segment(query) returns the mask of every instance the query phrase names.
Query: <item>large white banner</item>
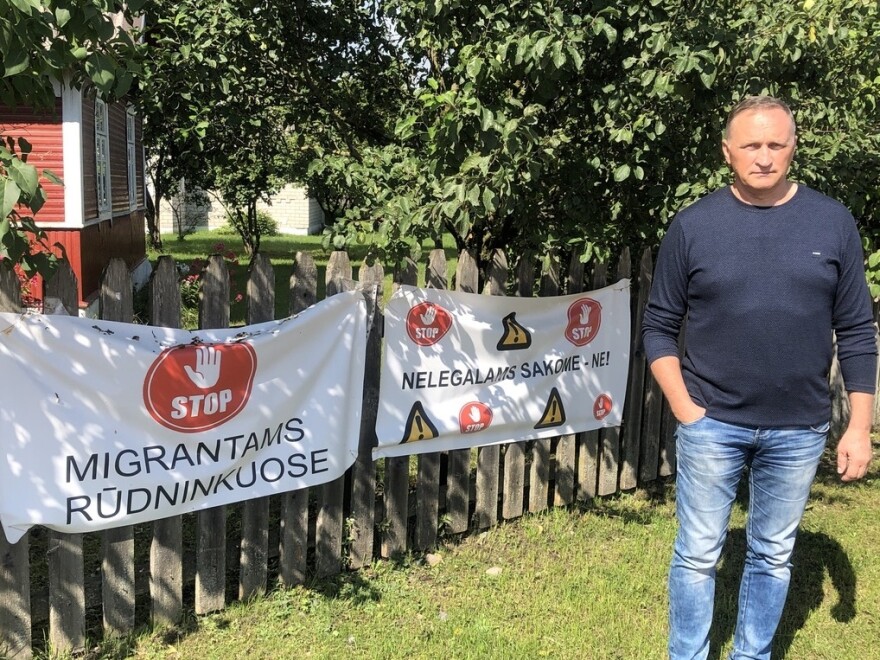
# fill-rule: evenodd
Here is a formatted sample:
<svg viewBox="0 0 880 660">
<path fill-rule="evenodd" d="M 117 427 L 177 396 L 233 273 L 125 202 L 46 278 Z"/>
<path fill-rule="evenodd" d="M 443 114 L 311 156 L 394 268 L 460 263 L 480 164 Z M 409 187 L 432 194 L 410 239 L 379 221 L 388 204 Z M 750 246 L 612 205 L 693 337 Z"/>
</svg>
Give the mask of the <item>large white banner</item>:
<svg viewBox="0 0 880 660">
<path fill-rule="evenodd" d="M 630 335 L 629 280 L 622 280 L 604 289 L 561 297 L 525 298 L 480 295 L 402 286 L 391 299 L 385 313 L 385 355 L 382 369 L 377 427 L 378 444 L 373 458 L 398 456 L 539 438 L 620 425 L 628 370 Z"/>
<path fill-rule="evenodd" d="M 29 527 L 37 523 L 64 532 L 80 532 L 131 524 L 319 484 L 340 477 L 356 458 L 361 417 L 367 314 L 362 293 L 348 292 L 331 297 L 294 317 L 235 329 L 190 331 L 57 316 L 0 314 L 0 368 L 5 390 L 0 402 L 0 521 L 9 542 L 16 542 Z"/>
</svg>

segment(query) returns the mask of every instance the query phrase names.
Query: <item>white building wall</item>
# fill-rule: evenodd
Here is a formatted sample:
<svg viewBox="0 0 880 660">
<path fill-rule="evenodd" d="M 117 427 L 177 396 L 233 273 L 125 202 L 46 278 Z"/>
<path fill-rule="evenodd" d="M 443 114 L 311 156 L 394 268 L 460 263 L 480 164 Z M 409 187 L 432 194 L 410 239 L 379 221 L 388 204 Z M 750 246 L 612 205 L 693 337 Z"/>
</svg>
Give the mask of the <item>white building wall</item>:
<svg viewBox="0 0 880 660">
<path fill-rule="evenodd" d="M 324 214 L 316 200 L 309 198 L 304 188 L 292 185 L 287 185 L 272 197 L 270 205 L 259 201 L 257 209 L 267 212 L 276 222 L 280 233 L 303 235 L 321 233 L 324 221 Z M 160 212 L 160 232 L 165 233 L 177 233 L 178 229 L 176 218 L 178 213 L 183 216 L 184 226 L 192 225 L 193 230 L 216 229 L 226 225 L 226 211 L 223 205 L 214 195 L 207 194 L 202 197 L 206 204 L 193 203 L 183 204 L 181 195 L 162 201 Z"/>
</svg>

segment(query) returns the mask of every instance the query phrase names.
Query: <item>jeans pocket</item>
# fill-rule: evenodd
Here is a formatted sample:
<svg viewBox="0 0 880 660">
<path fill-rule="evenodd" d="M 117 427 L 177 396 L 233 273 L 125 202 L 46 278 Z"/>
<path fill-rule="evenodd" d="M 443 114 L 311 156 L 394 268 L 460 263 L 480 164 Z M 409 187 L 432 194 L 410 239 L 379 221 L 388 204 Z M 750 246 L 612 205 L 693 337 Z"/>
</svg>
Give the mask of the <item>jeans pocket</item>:
<svg viewBox="0 0 880 660">
<path fill-rule="evenodd" d="M 708 418 L 705 414 L 703 416 L 693 421 L 687 423 L 683 423 L 679 422 L 679 426 L 686 428 L 692 428 L 696 426 Z"/>
</svg>

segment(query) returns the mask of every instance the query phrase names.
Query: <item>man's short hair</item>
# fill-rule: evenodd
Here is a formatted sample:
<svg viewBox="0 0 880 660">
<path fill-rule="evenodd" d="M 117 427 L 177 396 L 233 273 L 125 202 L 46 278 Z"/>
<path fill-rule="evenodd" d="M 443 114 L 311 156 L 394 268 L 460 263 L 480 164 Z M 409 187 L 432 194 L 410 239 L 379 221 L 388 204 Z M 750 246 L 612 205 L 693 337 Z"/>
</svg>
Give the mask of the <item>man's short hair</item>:
<svg viewBox="0 0 880 660">
<path fill-rule="evenodd" d="M 782 109 L 788 116 L 791 121 L 793 132 L 796 132 L 796 123 L 792 112 L 789 106 L 781 99 L 767 95 L 756 95 L 745 97 L 735 105 L 729 113 L 725 127 L 725 138 L 729 133 L 729 129 L 734 118 L 745 111 L 775 108 Z"/>
</svg>

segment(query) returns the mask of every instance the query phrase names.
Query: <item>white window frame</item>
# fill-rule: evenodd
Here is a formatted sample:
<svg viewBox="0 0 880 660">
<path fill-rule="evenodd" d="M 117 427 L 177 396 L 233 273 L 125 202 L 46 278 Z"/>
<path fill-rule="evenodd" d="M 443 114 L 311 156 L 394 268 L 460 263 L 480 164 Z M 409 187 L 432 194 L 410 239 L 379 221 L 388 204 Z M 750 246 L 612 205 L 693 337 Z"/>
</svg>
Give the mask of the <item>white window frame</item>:
<svg viewBox="0 0 880 660">
<path fill-rule="evenodd" d="M 107 104 L 103 100 L 95 98 L 95 141 L 96 163 L 96 186 L 98 213 L 100 219 L 109 218 L 112 213 L 112 198 L 110 168 L 109 137 L 109 120 Z"/>
<path fill-rule="evenodd" d="M 137 205 L 137 188 L 136 165 L 135 132 L 135 112 L 132 107 L 128 107 L 126 115 L 127 158 L 128 188 L 128 194 L 130 210 L 135 210 Z"/>
</svg>

